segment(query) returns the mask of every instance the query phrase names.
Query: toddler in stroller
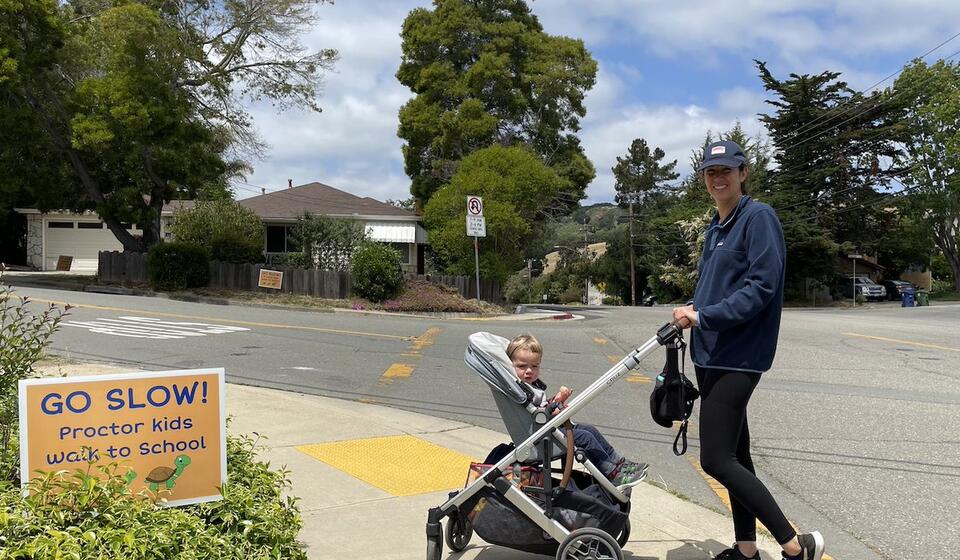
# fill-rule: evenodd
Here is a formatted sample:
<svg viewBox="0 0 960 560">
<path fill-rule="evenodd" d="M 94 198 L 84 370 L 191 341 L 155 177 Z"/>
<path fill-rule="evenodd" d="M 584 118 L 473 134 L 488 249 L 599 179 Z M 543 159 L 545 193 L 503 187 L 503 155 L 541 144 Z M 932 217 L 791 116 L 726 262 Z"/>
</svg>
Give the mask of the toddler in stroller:
<svg viewBox="0 0 960 560">
<path fill-rule="evenodd" d="M 449 547 L 458 552 L 466 547 L 474 531 L 487 542 L 533 553 L 556 555 L 557 559 L 589 558 L 622 560 L 622 547 L 629 538 L 630 487 L 617 487 L 583 450 L 575 449 L 571 418 L 601 392 L 638 365 L 641 359 L 660 345 L 665 345 L 678 338 L 680 332 L 675 325 L 666 325 L 649 341 L 629 354 L 562 407 L 547 402 L 545 406 L 537 406 L 530 386 L 519 379 L 507 353 L 508 339 L 487 333 L 476 333 L 470 336 L 465 356 L 465 363 L 487 383 L 512 441 L 495 449 L 481 467 L 473 466 L 465 489 L 451 493 L 445 504 L 429 510 L 427 525 L 427 560 L 440 560 L 444 533 Z M 554 471 L 550 465 L 554 459 L 562 459 L 562 471 Z M 572 470 L 574 459 L 583 466 L 583 470 Z M 553 477 L 555 473 L 563 472 L 560 481 Z M 448 517 L 445 532 L 440 522 Z"/>
<path fill-rule="evenodd" d="M 637 484 L 643 480 L 648 464 L 629 461 L 614 449 L 598 429 L 590 424 L 578 423 L 572 425 L 576 448 L 583 450 L 589 460 L 600 468 L 601 472 L 616 485 L 625 487 Z M 543 355 L 543 345 L 532 335 L 523 333 L 509 342 L 506 351 L 518 379 L 527 385 L 533 393 L 532 401 L 534 405 L 553 409 L 552 414 L 556 414 L 572 394 L 572 390 L 562 385 L 556 396 L 546 399 L 546 385 L 540 375 L 540 368 Z"/>
</svg>

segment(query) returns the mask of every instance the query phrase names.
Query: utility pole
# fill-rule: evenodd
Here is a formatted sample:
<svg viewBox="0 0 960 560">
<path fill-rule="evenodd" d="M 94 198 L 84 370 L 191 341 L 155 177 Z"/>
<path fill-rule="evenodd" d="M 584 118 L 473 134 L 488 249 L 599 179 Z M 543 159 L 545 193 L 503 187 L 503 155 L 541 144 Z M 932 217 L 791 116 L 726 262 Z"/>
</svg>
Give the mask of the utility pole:
<svg viewBox="0 0 960 560">
<path fill-rule="evenodd" d="M 629 245 L 630 267 L 631 297 L 632 305 L 635 306 L 637 302 L 636 297 L 635 270 L 634 259 L 634 236 L 633 227 L 634 223 L 633 210 L 633 202 L 632 197 L 629 203 Z"/>
<path fill-rule="evenodd" d="M 532 300 L 532 259 L 527 259 L 527 266 L 528 288 L 528 303 L 533 303 Z"/>
<path fill-rule="evenodd" d="M 584 266 L 583 269 L 585 277 L 585 285 L 584 304 L 589 306 L 589 290 L 590 282 L 588 272 L 588 253 L 587 255 L 588 247 L 588 232 L 587 223 L 588 217 L 585 211 L 584 216 L 583 230 L 584 236 L 584 244 L 582 256 L 584 260 L 583 262 Z"/>
</svg>

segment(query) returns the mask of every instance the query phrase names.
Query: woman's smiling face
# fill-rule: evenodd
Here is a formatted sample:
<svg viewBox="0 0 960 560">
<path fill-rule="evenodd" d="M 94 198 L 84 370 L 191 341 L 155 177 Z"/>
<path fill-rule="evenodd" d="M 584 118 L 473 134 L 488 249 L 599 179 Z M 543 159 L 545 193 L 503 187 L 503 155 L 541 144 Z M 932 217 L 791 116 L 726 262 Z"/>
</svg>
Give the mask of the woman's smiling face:
<svg viewBox="0 0 960 560">
<path fill-rule="evenodd" d="M 746 169 L 733 168 L 722 166 L 709 166 L 703 172 L 703 177 L 709 194 L 718 205 L 738 201 L 742 193 L 742 184 L 746 179 L 748 173 Z"/>
</svg>

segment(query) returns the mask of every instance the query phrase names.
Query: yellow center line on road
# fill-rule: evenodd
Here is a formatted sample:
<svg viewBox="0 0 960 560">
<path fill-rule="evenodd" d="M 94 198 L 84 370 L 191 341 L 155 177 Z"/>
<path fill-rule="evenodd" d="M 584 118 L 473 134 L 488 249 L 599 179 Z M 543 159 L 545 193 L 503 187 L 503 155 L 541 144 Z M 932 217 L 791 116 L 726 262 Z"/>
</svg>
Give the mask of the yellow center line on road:
<svg viewBox="0 0 960 560">
<path fill-rule="evenodd" d="M 417 337 L 366 332 L 353 331 L 315 327 L 269 323 L 247 321 L 181 314 L 115 307 L 86 304 L 79 304 L 67 302 L 32 298 L 28 298 L 30 302 L 45 303 L 64 306 L 68 305 L 72 308 L 92 309 L 96 310 L 138 314 L 162 317 L 209 321 L 247 326 L 281 329 L 285 329 L 346 335 L 406 341 L 418 339 Z"/>
<path fill-rule="evenodd" d="M 869 339 L 921 347 L 935 349 L 944 350 L 954 352 L 960 352 L 960 348 L 956 348 L 936 345 L 897 339 L 854 333 L 848 332 L 844 332 L 840 335 Z"/>
<path fill-rule="evenodd" d="M 401 355 L 407 358 L 419 359 L 423 348 L 433 344 L 442 329 L 435 327 L 431 327 L 421 335 L 414 338 L 412 344 Z M 409 378 L 416 369 L 416 364 L 400 363 L 394 363 L 385 371 L 377 382 L 377 386 L 382 387 L 386 386 L 392 383 L 396 380 Z M 374 402 L 369 400 L 364 402 Z"/>
</svg>

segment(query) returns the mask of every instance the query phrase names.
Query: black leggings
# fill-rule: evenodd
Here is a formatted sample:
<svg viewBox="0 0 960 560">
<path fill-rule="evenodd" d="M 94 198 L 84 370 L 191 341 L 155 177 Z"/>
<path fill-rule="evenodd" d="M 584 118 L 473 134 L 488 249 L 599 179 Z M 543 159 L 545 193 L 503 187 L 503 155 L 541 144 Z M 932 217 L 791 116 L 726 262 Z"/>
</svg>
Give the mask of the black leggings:
<svg viewBox="0 0 960 560">
<path fill-rule="evenodd" d="M 750 440 L 746 412 L 747 404 L 761 376 L 757 373 L 696 367 L 696 376 L 701 395 L 699 430 L 701 450 L 701 465 L 704 471 L 718 481 L 728 490 L 734 522 L 736 541 L 756 541 L 756 521 L 758 517 L 781 545 L 789 541 L 797 534 L 765 486 L 756 476 L 750 453 Z"/>
</svg>

